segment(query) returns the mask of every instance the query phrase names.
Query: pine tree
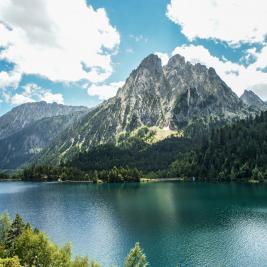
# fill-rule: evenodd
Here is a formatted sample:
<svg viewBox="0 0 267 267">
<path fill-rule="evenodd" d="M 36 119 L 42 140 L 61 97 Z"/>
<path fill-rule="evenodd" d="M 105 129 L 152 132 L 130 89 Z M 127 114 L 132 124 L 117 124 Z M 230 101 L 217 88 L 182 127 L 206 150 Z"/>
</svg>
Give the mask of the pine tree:
<svg viewBox="0 0 267 267">
<path fill-rule="evenodd" d="M 11 227 L 12 221 L 8 213 L 3 213 L 0 217 L 0 244 L 2 243 L 3 245 L 6 241 L 8 236 L 8 232 L 9 232 Z"/>
<path fill-rule="evenodd" d="M 14 246 L 14 243 L 17 237 L 22 234 L 23 231 L 28 227 L 24 222 L 22 218 L 21 218 L 19 214 L 17 214 L 14 220 L 11 225 L 10 229 L 8 232 L 7 237 L 5 243 L 6 248 L 8 248 L 12 255 L 12 250 Z"/>
<path fill-rule="evenodd" d="M 125 267 L 147 267 L 148 265 L 148 261 L 147 263 L 146 257 L 141 248 L 139 243 L 136 243 L 135 245 L 130 251 L 127 257 L 126 258 L 125 263 Z"/>
</svg>

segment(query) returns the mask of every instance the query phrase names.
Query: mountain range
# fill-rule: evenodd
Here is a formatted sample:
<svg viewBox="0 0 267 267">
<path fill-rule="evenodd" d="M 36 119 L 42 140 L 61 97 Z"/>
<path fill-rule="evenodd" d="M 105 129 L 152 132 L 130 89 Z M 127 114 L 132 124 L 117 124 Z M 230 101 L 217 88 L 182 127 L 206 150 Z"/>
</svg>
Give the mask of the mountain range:
<svg viewBox="0 0 267 267">
<path fill-rule="evenodd" d="M 144 126 L 165 131 L 165 136 L 171 135 L 178 132 L 179 135 L 188 136 L 192 135 L 196 130 L 208 128 L 211 123 L 222 123 L 237 118 L 242 118 L 248 115 L 250 111 L 248 108 L 217 74 L 214 69 L 205 67 L 204 65 L 198 64 L 194 65 L 188 62 L 180 55 L 176 55 L 171 58 L 166 66 L 162 66 L 161 59 L 157 56 L 152 54 L 145 58 L 137 68 L 131 72 L 123 87 L 119 89 L 116 96 L 104 102 L 86 115 L 73 127 L 68 129 L 53 142 L 53 146 L 48 147 L 43 154 L 42 161 L 56 162 L 68 160 L 81 151 L 87 151 L 96 145 L 108 143 L 116 143 L 121 136 L 134 131 Z"/>
<path fill-rule="evenodd" d="M 40 153 L 45 148 L 50 144 L 52 140 L 64 130 L 84 115 L 89 110 L 85 107 L 80 107 L 68 106 L 54 103 L 50 104 L 43 102 L 30 103 L 24 104 L 16 107 L 1 117 L 0 118 L 0 169 L 14 169 L 24 164 Z"/>
<path fill-rule="evenodd" d="M 116 96 L 104 102 L 91 110 L 84 107 L 74 107 L 55 104 L 48 104 L 44 102 L 24 104 L 15 108 L 0 118 L 0 148 L 1 152 L 0 169 L 10 169 L 18 167 L 30 161 L 34 160 L 38 162 L 57 163 L 70 160 L 80 152 L 86 152 L 98 145 L 110 143 L 115 144 L 128 137 L 133 135 L 144 127 L 151 131 L 153 142 L 172 136 L 197 137 L 199 133 L 208 130 L 211 126 L 222 125 L 258 112 L 263 109 L 266 104 L 251 91 L 245 91 L 243 96 L 239 98 L 218 75 L 215 70 L 200 64 L 192 64 L 188 62 L 180 55 L 176 55 L 170 58 L 167 65 L 163 66 L 159 57 L 152 54 L 145 58 L 136 69 L 131 72 L 123 87 L 119 88 Z"/>
</svg>

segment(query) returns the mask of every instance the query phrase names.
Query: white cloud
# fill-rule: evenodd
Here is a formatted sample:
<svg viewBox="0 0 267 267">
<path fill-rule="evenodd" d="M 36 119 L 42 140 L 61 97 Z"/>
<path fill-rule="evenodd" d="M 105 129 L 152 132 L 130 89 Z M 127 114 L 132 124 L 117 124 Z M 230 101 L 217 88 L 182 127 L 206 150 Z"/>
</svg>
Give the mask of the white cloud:
<svg viewBox="0 0 267 267">
<path fill-rule="evenodd" d="M 266 17 L 267 5 L 267 1 L 263 0 L 199 0 L 171 0 L 167 7 L 167 16 L 174 22 L 181 26 L 183 34 L 190 40 L 197 38 L 208 39 L 216 39 L 228 42 L 230 44 L 236 44 L 242 42 L 261 42 L 265 39 L 267 31 L 267 21 Z"/>
<path fill-rule="evenodd" d="M 131 39 L 132 38 L 135 42 L 141 42 L 142 41 L 146 43 L 148 42 L 148 38 L 144 37 L 141 33 L 141 35 L 135 35 L 131 34 L 129 35 Z"/>
<path fill-rule="evenodd" d="M 55 102 L 60 104 L 64 104 L 64 99 L 62 95 L 63 94 L 56 93 L 52 93 L 50 89 L 43 88 L 39 86 L 36 84 L 27 84 L 23 87 L 23 91 L 20 93 L 15 93 L 15 95 L 12 95 L 11 91 L 7 92 L 3 92 L 2 96 L 3 96 L 5 102 L 14 105 L 19 105 L 24 103 L 40 101 L 44 101 L 48 103 L 52 103 Z"/>
<path fill-rule="evenodd" d="M 167 53 L 156 52 L 155 55 L 157 55 L 161 60 L 163 66 L 167 64 L 169 59 L 169 57 Z"/>
<path fill-rule="evenodd" d="M 92 96 L 96 96 L 99 97 L 100 100 L 105 100 L 112 97 L 116 95 L 118 89 L 122 87 L 124 84 L 123 80 L 118 82 L 114 82 L 109 84 L 94 84 L 88 87 L 88 94 Z"/>
<path fill-rule="evenodd" d="M 92 82 L 99 82 L 104 80 L 110 76 L 112 72 L 112 56 L 115 52 L 120 42 L 120 38 L 119 34 L 115 28 L 111 26 L 107 15 L 104 9 L 94 9 L 83 0 L 8 0 L 0 1 L 0 47 L 6 48 L 0 51 L 0 58 L 15 64 L 17 69 L 22 73 L 27 74 L 34 74 L 46 77 L 53 81 L 77 81 L 82 79 L 86 79 Z"/>
<path fill-rule="evenodd" d="M 257 54 L 257 50 L 254 46 L 254 48 L 247 49 L 247 50 L 244 56 L 241 57 L 240 62 L 243 63 L 248 64 L 248 65 L 252 63 L 252 62 L 256 60 L 257 56 L 258 52 Z"/>
<path fill-rule="evenodd" d="M 50 89 L 43 88 L 35 84 L 27 84 L 24 86 L 24 90 L 23 95 L 27 97 L 30 97 L 34 99 L 34 101 L 44 101 L 48 103 L 52 103 L 55 102 L 59 104 L 63 104 L 64 103 L 64 99 L 62 94 L 58 93 L 52 93 Z"/>
<path fill-rule="evenodd" d="M 258 70 L 258 67 L 261 66 L 264 61 L 262 59 L 265 55 L 265 50 L 263 53 L 257 54 L 257 58 L 256 62 L 252 64 L 247 67 L 228 61 L 222 60 L 210 54 L 210 53 L 206 48 L 202 46 L 189 45 L 187 46 L 181 46 L 174 49 L 173 54 L 179 54 L 185 57 L 186 60 L 194 64 L 199 63 L 206 65 L 208 67 L 213 67 L 221 78 L 231 87 L 233 91 L 239 95 L 241 95 L 245 89 L 249 88 L 256 84 L 267 84 L 267 73 Z M 267 61 L 265 59 L 265 65 Z"/>
<path fill-rule="evenodd" d="M 255 63 L 252 65 L 256 68 L 261 69 L 265 69 L 267 66 L 267 44 L 259 53 L 255 53 L 253 54 L 256 59 Z"/>
<path fill-rule="evenodd" d="M 54 94 L 50 92 L 44 92 L 44 94 L 40 96 L 40 99 L 48 103 L 52 103 L 55 102 L 59 104 L 64 104 L 64 99 L 62 95 L 58 93 Z"/>
<path fill-rule="evenodd" d="M 19 71 L 13 70 L 15 71 L 8 72 L 4 71 L 0 71 L 0 89 L 10 87 L 17 87 L 20 81 L 21 77 L 21 73 L 17 72 Z"/>
<path fill-rule="evenodd" d="M 10 104 L 16 105 L 20 105 L 25 103 L 34 102 L 35 102 L 34 100 L 21 94 L 17 94 L 17 92 L 14 96 L 10 96 L 9 99 Z"/>
<path fill-rule="evenodd" d="M 253 86 L 249 88 L 247 89 L 249 89 L 256 93 L 259 97 L 265 101 L 267 101 L 267 81 L 266 84 L 258 84 Z"/>
</svg>

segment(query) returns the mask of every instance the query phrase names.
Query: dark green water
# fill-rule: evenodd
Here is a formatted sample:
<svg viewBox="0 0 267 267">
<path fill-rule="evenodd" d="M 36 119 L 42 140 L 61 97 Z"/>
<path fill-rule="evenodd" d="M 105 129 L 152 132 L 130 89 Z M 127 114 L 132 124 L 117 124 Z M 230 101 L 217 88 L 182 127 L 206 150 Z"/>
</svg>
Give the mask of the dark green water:
<svg viewBox="0 0 267 267">
<path fill-rule="evenodd" d="M 178 266 L 260 266 L 267 266 L 267 186 L 259 185 L 230 184 L 192 183 L 174 183 L 111 185 L 30 183 L 14 182 L 1 182 L 0 187 L 0 211 L 8 210 L 13 216 L 17 211 L 34 225 L 45 231 L 56 243 L 62 244 L 68 241 L 72 241 L 74 254 L 88 255 L 93 259 L 98 259 L 105 267 L 116 263 L 119 267 L 127 253 L 136 241 L 140 242 L 146 253 L 152 267 Z"/>
</svg>

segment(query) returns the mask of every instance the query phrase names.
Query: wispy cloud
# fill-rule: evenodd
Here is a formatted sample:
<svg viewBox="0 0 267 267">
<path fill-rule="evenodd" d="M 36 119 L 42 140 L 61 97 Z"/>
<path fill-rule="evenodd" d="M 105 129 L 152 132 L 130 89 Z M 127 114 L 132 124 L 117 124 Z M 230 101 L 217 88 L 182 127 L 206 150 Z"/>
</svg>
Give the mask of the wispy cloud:
<svg viewBox="0 0 267 267">
<path fill-rule="evenodd" d="M 27 84 L 23 87 L 23 91 L 20 93 L 16 93 L 13 95 L 11 91 L 4 91 L 2 92 L 2 96 L 5 102 L 14 105 L 18 105 L 30 102 L 43 101 L 50 103 L 56 102 L 57 103 L 62 104 L 64 103 L 64 99 L 62 94 L 58 93 L 54 93 L 49 89 L 43 88 L 37 85 L 38 84 L 34 84 L 30 83 L 32 84 Z"/>
<path fill-rule="evenodd" d="M 131 34 L 128 36 L 136 42 L 141 42 L 141 41 L 146 43 L 150 40 L 142 35 L 135 35 Z"/>
</svg>

